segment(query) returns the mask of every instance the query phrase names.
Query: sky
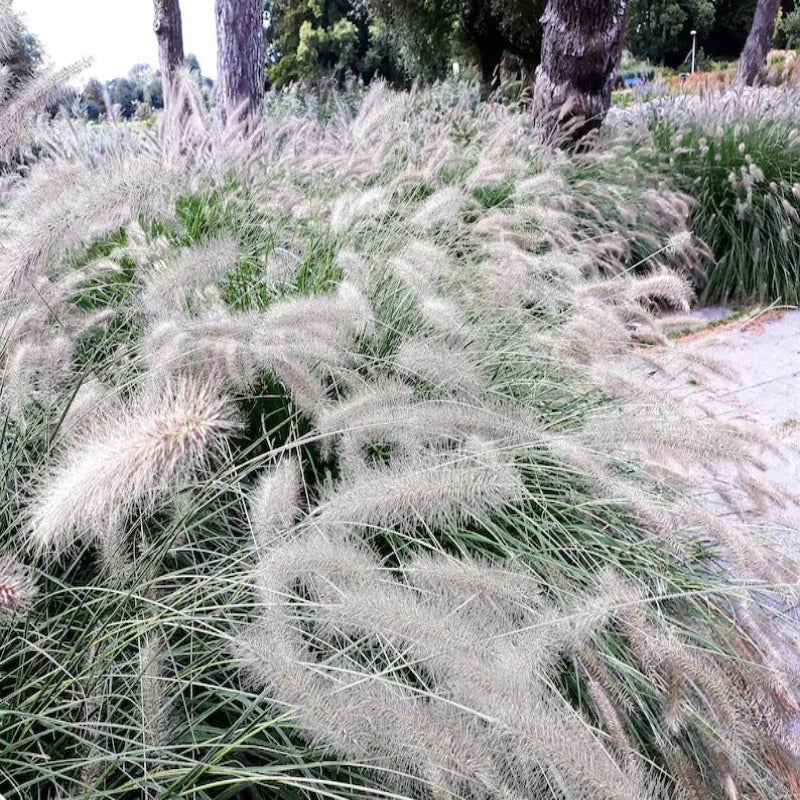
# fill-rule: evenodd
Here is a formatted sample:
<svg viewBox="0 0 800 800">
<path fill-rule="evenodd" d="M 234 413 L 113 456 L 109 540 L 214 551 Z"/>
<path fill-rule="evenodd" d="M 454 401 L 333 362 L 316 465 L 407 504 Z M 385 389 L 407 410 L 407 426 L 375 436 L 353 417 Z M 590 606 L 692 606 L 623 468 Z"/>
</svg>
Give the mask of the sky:
<svg viewBox="0 0 800 800">
<path fill-rule="evenodd" d="M 39 38 L 45 50 L 46 58 L 57 66 L 65 66 L 90 56 L 94 61 L 76 82 L 82 83 L 91 76 L 104 81 L 127 74 L 134 64 L 147 63 L 154 67 L 158 65 L 157 43 L 153 31 L 153 0 L 12 0 L 12 7 L 24 16 L 28 29 Z M 185 52 L 197 55 L 204 76 L 216 77 L 216 48 L 214 0 L 180 0 Z"/>
</svg>

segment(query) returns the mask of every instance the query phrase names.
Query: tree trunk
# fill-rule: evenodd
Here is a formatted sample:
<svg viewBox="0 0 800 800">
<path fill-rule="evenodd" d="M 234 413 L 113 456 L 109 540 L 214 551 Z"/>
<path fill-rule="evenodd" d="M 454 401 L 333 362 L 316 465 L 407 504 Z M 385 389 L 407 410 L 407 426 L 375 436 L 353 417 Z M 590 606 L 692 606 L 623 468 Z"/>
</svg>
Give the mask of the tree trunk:
<svg viewBox="0 0 800 800">
<path fill-rule="evenodd" d="M 243 117 L 260 116 L 264 97 L 265 56 L 263 25 L 263 0 L 216 0 L 216 20 L 218 55 L 218 100 L 223 120 L 239 115 Z"/>
<path fill-rule="evenodd" d="M 170 109 L 175 100 L 174 95 L 176 91 L 175 74 L 183 66 L 184 56 L 181 13 L 178 0 L 154 0 L 154 31 L 157 38 L 159 50 L 159 65 L 161 73 L 165 108 Z"/>
<path fill-rule="evenodd" d="M 614 73 L 621 55 L 627 0 L 550 0 L 542 17 L 543 33 L 542 56 L 536 75 L 533 109 L 546 130 L 559 133 L 571 141 L 576 141 L 601 124 L 610 107 Z"/>
<path fill-rule="evenodd" d="M 781 0 L 758 0 L 751 29 L 741 55 L 736 77 L 736 82 L 741 84 L 752 85 L 756 82 L 761 69 L 765 64 L 774 33 L 776 21 L 781 4 Z"/>
</svg>

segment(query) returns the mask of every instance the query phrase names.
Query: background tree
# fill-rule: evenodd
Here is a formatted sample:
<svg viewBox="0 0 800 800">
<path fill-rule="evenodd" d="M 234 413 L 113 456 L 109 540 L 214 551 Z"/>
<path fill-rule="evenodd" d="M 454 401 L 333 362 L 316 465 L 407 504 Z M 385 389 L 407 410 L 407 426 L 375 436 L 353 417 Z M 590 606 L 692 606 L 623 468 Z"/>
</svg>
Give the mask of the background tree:
<svg viewBox="0 0 800 800">
<path fill-rule="evenodd" d="M 163 88 L 163 95 L 169 107 L 170 99 L 174 92 L 174 84 L 175 74 L 183 66 L 184 58 L 182 23 L 179 0 L 154 0 L 154 30 L 157 38 L 159 50 L 159 63 Z"/>
<path fill-rule="evenodd" d="M 766 62 L 767 55 L 772 41 L 781 4 L 780 0 L 758 0 L 751 29 L 742 52 L 736 77 L 736 82 L 748 85 L 755 83 L 761 69 Z"/>
<path fill-rule="evenodd" d="M 411 75 L 424 81 L 432 81 L 443 77 L 448 73 L 452 56 L 453 40 L 457 23 L 457 16 L 454 10 L 455 4 L 448 0 L 438 3 L 425 0 L 366 0 L 367 7 L 373 16 L 381 21 L 390 32 L 406 70 Z"/>
<path fill-rule="evenodd" d="M 545 5 L 544 0 L 364 0 L 372 12 L 386 24 L 396 38 L 409 70 L 415 77 L 430 78 L 442 77 L 448 70 L 454 47 L 459 47 L 478 63 L 484 85 L 489 89 L 496 84 L 498 70 L 504 55 L 514 55 L 525 68 L 532 72 L 538 63 L 541 49 L 541 18 Z"/>
<path fill-rule="evenodd" d="M 108 82 L 107 87 L 109 96 L 112 102 L 117 108 L 118 115 L 125 119 L 132 119 L 138 103 L 144 102 L 144 95 L 143 88 L 135 83 L 127 77 L 119 77 Z"/>
<path fill-rule="evenodd" d="M 698 30 L 698 44 L 707 56 L 722 60 L 737 59 L 741 53 L 753 22 L 757 0 L 629 0 L 629 11 L 625 46 L 637 57 L 675 68 L 684 64 L 691 45 L 690 30 Z M 789 16 L 796 6 L 795 0 L 781 0 L 781 6 L 784 16 Z"/>
<path fill-rule="evenodd" d="M 136 63 L 129 71 L 127 77 L 133 82 L 137 84 L 148 84 L 155 77 L 155 73 L 150 65 L 146 63 Z"/>
<path fill-rule="evenodd" d="M 480 66 L 483 85 L 488 88 L 497 88 L 500 66 L 505 55 L 515 55 L 521 62 L 523 67 L 532 74 L 539 62 L 542 44 L 542 29 L 540 21 L 545 8 L 545 0 L 488 0 L 460 0 L 459 5 L 459 16 L 457 32 L 461 33 L 468 48 L 472 48 Z"/>
<path fill-rule="evenodd" d="M 711 56 L 722 59 L 735 59 L 739 57 L 749 32 L 752 23 L 756 5 L 756 0 L 718 0 L 715 4 L 715 18 L 711 29 L 703 42 L 703 48 Z"/>
<path fill-rule="evenodd" d="M 78 106 L 78 112 L 85 114 L 88 119 L 96 122 L 105 111 L 105 97 L 104 99 L 105 88 L 101 82 L 95 78 L 90 78 L 82 91 Z"/>
<path fill-rule="evenodd" d="M 626 45 L 636 56 L 665 66 L 676 67 L 683 63 L 691 46 L 691 31 L 696 30 L 701 43 L 711 30 L 716 17 L 716 4 L 710 0 L 634 0 L 630 5 L 627 24 Z"/>
<path fill-rule="evenodd" d="M 42 50 L 36 37 L 29 33 L 22 18 L 17 14 L 8 0 L 0 0 L 0 175 L 16 170 L 30 158 L 36 137 L 34 119 L 43 111 L 52 114 L 57 112 L 62 102 L 71 104 L 74 99 L 65 88 L 68 81 L 80 71 L 82 65 L 78 64 L 55 70 L 42 66 Z"/>
<path fill-rule="evenodd" d="M 158 110 L 164 108 L 164 104 L 163 83 L 161 79 L 160 73 L 156 73 L 152 81 L 145 87 L 144 94 L 153 109 Z"/>
<path fill-rule="evenodd" d="M 22 19 L 15 15 L 10 26 L 10 35 L 0 55 L 0 65 L 8 70 L 8 86 L 12 91 L 26 81 L 33 77 L 42 64 L 43 54 L 41 45 L 37 37 L 27 30 Z"/>
<path fill-rule="evenodd" d="M 184 67 L 191 73 L 202 74 L 202 70 L 197 56 L 193 53 L 189 53 L 184 58 Z"/>
<path fill-rule="evenodd" d="M 800 38 L 800 5 L 784 16 L 780 25 L 781 32 L 786 38 L 786 45 L 787 49 L 791 49 Z"/>
<path fill-rule="evenodd" d="M 325 75 L 331 76 L 340 81 L 350 73 L 367 83 L 378 75 L 396 85 L 407 84 L 407 76 L 386 26 L 372 16 L 366 6 L 351 0 L 265 0 L 268 74 L 273 87 L 280 88 L 292 81 L 314 81 Z"/>
<path fill-rule="evenodd" d="M 164 108 L 161 73 L 145 63 L 138 63 L 131 68 L 127 75 L 115 78 L 104 84 L 96 78 L 91 78 L 75 99 L 74 106 L 74 113 L 82 115 L 93 121 L 98 120 L 106 111 L 106 94 L 110 103 L 116 107 L 116 113 L 120 118 L 131 119 L 138 113 L 143 113 Z M 190 68 L 204 88 L 209 79 L 203 78 L 196 56 L 190 54 L 185 57 L 185 65 Z"/>
<path fill-rule="evenodd" d="M 216 19 L 218 62 L 218 98 L 223 119 L 241 110 L 246 114 L 260 114 L 263 102 L 265 79 L 265 53 L 262 0 L 216 0 Z"/>
<path fill-rule="evenodd" d="M 614 73 L 620 57 L 625 27 L 626 0 L 549 0 L 542 22 L 544 27 L 541 63 L 536 72 L 534 112 L 547 130 L 559 130 L 575 141 L 601 124 L 610 107 Z"/>
</svg>

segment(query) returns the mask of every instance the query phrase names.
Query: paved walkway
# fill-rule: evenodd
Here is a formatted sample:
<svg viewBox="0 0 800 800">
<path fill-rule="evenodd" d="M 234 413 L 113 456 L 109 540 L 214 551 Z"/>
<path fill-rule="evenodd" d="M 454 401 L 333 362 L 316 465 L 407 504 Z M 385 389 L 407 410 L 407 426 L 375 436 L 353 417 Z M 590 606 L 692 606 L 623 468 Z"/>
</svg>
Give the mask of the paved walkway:
<svg viewBox="0 0 800 800">
<path fill-rule="evenodd" d="M 731 420 L 760 428 L 776 448 L 760 454 L 766 466 L 766 477 L 787 499 L 800 494 L 800 310 L 772 310 L 700 330 L 676 340 L 680 347 L 705 359 L 710 359 L 721 367 L 721 372 L 703 373 L 698 388 L 709 396 L 720 413 Z M 784 509 L 775 504 L 769 513 L 777 531 L 785 532 L 785 545 L 796 549 L 795 555 L 800 558 L 800 506 L 788 502 Z M 706 320 L 715 320 L 723 316 L 719 311 L 711 309 L 700 312 Z"/>
<path fill-rule="evenodd" d="M 693 333 L 679 337 L 676 342 L 680 349 L 719 366 L 719 371 L 700 369 L 695 373 L 689 393 L 700 392 L 716 413 L 750 428 L 758 428 L 770 445 L 758 454 L 765 467 L 765 479 L 777 489 L 778 500 L 767 505 L 765 532 L 778 552 L 794 561 L 800 561 L 800 504 L 790 500 L 800 494 L 800 310 L 772 310 L 725 322 L 726 309 L 705 309 L 692 315 L 702 327 Z M 766 600 L 773 613 L 769 631 L 762 630 L 793 675 L 800 674 L 800 605 L 797 595 L 790 595 L 784 601 Z M 786 743 L 800 757 L 800 692 L 796 692 L 786 707 L 790 712 L 785 732 Z M 800 775 L 796 775 L 797 794 L 800 798 Z"/>
</svg>

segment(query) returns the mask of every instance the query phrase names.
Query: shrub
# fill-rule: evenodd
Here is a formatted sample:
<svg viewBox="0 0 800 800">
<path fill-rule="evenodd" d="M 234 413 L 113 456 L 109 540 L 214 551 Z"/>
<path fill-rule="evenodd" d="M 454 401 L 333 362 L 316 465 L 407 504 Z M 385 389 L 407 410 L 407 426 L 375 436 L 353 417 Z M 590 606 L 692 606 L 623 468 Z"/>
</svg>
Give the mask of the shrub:
<svg viewBox="0 0 800 800">
<path fill-rule="evenodd" d="M 767 618 L 744 608 L 751 593 L 726 574 L 731 562 L 756 585 L 786 576 L 743 524 L 716 516 L 685 488 L 691 482 L 713 495 L 720 469 L 733 505 L 751 490 L 746 440 L 731 429 L 680 413 L 662 373 L 634 368 L 641 359 L 664 366 L 657 352 L 633 356 L 631 342 L 660 337 L 650 307 L 687 303 L 691 293 L 672 267 L 689 268 L 696 258 L 678 195 L 664 194 L 671 214 L 643 212 L 649 237 L 685 242 L 682 251 L 634 262 L 622 228 L 636 185 L 607 186 L 573 175 L 571 158 L 542 144 L 524 115 L 437 91 L 395 95 L 376 85 L 353 118 L 346 109 L 326 122 L 282 113 L 248 141 L 196 110 L 176 128 L 162 120 L 152 131 L 54 128 L 42 156 L 2 213 L 1 548 L 0 695 L 4 720 L 0 773 L 18 795 L 254 797 L 454 796 L 631 797 L 725 796 L 782 797 L 790 763 L 778 731 L 785 676 L 771 654 Z M 582 165 L 613 177 L 611 163 Z"/>
<path fill-rule="evenodd" d="M 798 216 L 800 208 L 800 138 L 797 133 L 794 95 L 788 91 L 774 92 L 763 90 L 741 93 L 709 94 L 702 98 L 654 103 L 647 112 L 656 155 L 651 164 L 677 189 L 691 196 L 695 202 L 690 220 L 691 231 L 709 246 L 714 256 L 705 286 L 698 284 L 705 302 L 740 303 L 800 303 Z M 648 146 L 642 144 L 641 132 L 636 128 L 630 137 L 638 157 L 647 159 Z"/>
</svg>

